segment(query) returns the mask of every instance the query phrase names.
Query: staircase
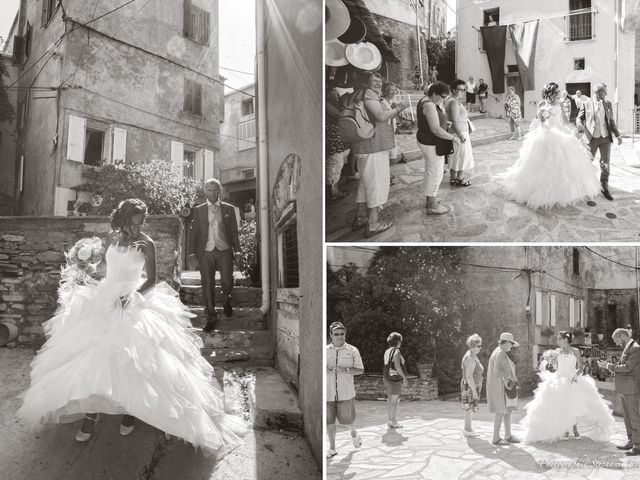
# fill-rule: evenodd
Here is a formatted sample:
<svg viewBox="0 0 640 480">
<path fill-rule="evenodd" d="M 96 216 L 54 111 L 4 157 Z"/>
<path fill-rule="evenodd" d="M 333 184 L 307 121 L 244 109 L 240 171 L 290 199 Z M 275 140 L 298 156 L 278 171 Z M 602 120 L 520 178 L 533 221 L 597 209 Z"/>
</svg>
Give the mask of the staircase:
<svg viewBox="0 0 640 480">
<path fill-rule="evenodd" d="M 242 395 L 241 390 L 245 388 L 248 399 L 250 415 L 254 428 L 262 428 L 302 432 L 302 417 L 295 393 L 291 391 L 274 367 L 275 352 L 272 333 L 268 330 L 265 316 L 260 310 L 262 289 L 250 286 L 251 282 L 238 272 L 234 272 L 234 286 L 231 299 L 233 310 L 232 317 L 226 317 L 223 312 L 221 288 L 218 273 L 216 277 L 216 309 L 218 320 L 215 330 L 207 334 L 201 330 L 206 323 L 200 275 L 198 271 L 184 271 L 181 276 L 180 298 L 195 317 L 190 320 L 203 342 L 202 355 L 214 368 L 215 375 L 224 385 L 225 391 L 233 396 Z"/>
</svg>

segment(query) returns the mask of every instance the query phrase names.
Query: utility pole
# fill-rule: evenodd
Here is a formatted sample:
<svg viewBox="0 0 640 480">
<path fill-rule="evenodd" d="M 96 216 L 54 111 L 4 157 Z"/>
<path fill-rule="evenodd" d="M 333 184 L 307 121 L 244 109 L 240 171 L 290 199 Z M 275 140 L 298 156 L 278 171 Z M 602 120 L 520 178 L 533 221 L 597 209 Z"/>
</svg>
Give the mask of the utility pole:
<svg viewBox="0 0 640 480">
<path fill-rule="evenodd" d="M 418 50 L 418 57 L 420 73 L 420 77 L 422 80 L 423 84 L 425 84 L 425 79 L 423 71 L 423 66 L 421 48 L 420 22 L 419 13 L 419 5 L 418 0 L 413 0 L 413 4 L 415 11 L 416 31 L 416 35 Z"/>
</svg>

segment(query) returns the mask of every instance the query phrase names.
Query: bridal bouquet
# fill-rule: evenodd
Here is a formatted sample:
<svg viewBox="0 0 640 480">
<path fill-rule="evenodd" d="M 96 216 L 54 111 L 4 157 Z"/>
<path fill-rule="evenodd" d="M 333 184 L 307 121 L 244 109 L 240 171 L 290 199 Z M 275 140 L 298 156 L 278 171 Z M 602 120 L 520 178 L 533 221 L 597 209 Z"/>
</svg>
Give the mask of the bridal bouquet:
<svg viewBox="0 0 640 480">
<path fill-rule="evenodd" d="M 95 236 L 90 238 L 84 238 L 80 240 L 67 252 L 65 252 L 66 264 L 61 270 L 61 276 L 59 286 L 59 300 L 63 305 L 76 288 L 83 285 L 95 285 L 102 275 L 98 268 L 103 259 L 105 250 L 101 239 Z"/>
<path fill-rule="evenodd" d="M 553 350 L 548 350 L 543 353 L 542 358 L 539 369 L 541 371 L 548 370 L 554 372 L 557 368 L 558 349 L 551 349 Z"/>
</svg>

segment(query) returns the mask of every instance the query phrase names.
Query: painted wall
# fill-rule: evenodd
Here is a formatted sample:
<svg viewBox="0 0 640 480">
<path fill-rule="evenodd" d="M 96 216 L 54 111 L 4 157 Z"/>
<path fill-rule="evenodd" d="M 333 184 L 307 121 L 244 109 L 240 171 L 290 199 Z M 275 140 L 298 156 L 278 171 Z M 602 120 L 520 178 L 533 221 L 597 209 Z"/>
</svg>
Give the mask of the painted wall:
<svg viewBox="0 0 640 480">
<path fill-rule="evenodd" d="M 105 130 L 105 156 L 108 160 L 114 127 L 127 130 L 126 160 L 145 160 L 154 156 L 170 158 L 172 140 L 184 143 L 186 149 L 207 149 L 214 152 L 214 163 L 219 160 L 219 116 L 222 87 L 217 81 L 218 53 L 217 0 L 200 0 L 192 3 L 210 11 L 210 45 L 202 45 L 182 35 L 183 2 L 160 0 L 151 8 L 123 8 L 89 25 L 98 32 L 67 25 L 69 31 L 36 81 L 36 85 L 50 84 L 66 86 L 58 97 L 31 101 L 30 112 L 20 138 L 24 149 L 26 168 L 25 191 L 21 198 L 21 213 L 30 215 L 53 214 L 57 187 L 72 188 L 85 181 L 82 172 L 88 169 L 83 164 L 67 160 L 67 143 L 70 114 L 97 121 Z M 23 1 L 24 17 L 33 25 L 32 56 L 38 58 L 64 31 L 59 7 L 46 28 L 40 28 L 40 3 Z M 67 6 L 67 16 L 79 22 L 85 22 L 120 5 L 116 0 L 102 1 L 96 11 L 83 3 L 76 2 Z M 202 116 L 183 112 L 185 77 L 203 85 Z M 28 74 L 23 82 L 30 83 L 34 76 Z"/>
<path fill-rule="evenodd" d="M 618 117 L 619 130 L 630 133 L 632 122 L 631 110 L 635 85 L 634 78 L 634 63 L 635 33 L 624 33 L 618 29 L 619 47 L 616 61 L 616 35 L 614 2 L 606 0 L 594 0 L 591 4 L 599 10 L 595 17 L 595 38 L 582 41 L 565 41 L 565 21 L 563 17 L 541 20 L 539 25 L 535 67 L 535 90 L 525 92 L 524 98 L 525 118 L 534 119 L 543 84 L 554 81 L 564 88 L 566 83 L 595 82 L 601 81 L 609 86 L 608 93 Z M 458 77 L 466 79 L 471 75 L 476 79 L 484 78 L 492 93 L 491 77 L 486 53 L 479 50 L 479 34 L 476 30 L 483 22 L 483 11 L 494 8 L 500 8 L 500 24 L 505 25 L 523 20 L 534 19 L 568 11 L 568 1 L 540 0 L 534 3 L 513 2 L 509 0 L 492 0 L 481 2 L 470 0 L 458 0 L 457 30 L 458 40 L 457 46 L 456 69 Z M 497 103 L 493 98 L 487 103 L 489 112 L 497 116 L 505 113 L 501 97 Z M 506 50 L 505 65 L 516 65 L 513 43 L 508 36 Z M 585 58 L 585 69 L 580 71 L 574 70 L 574 58 Z"/>
<path fill-rule="evenodd" d="M 242 116 L 242 102 L 252 99 L 242 91 L 255 96 L 255 85 L 253 84 L 241 89 L 241 92 L 233 91 L 226 94 L 224 98 L 224 120 L 220 127 L 220 179 L 223 185 L 228 192 L 235 189 L 228 182 L 238 182 L 243 180 L 243 170 L 254 168 L 254 176 L 257 163 L 257 144 L 239 140 L 238 123 L 255 120 L 255 114 Z"/>
<path fill-rule="evenodd" d="M 323 28 L 321 2 L 299 2 L 295 0 L 273 0 L 264 3 L 267 14 L 266 25 L 270 26 L 266 50 L 267 70 L 266 89 L 268 136 L 268 154 L 270 197 L 280 173 L 280 168 L 287 155 L 295 154 L 300 157 L 299 194 L 297 198 L 297 233 L 299 272 L 299 316 L 300 366 L 299 401 L 304 420 L 304 432 L 319 465 L 322 460 L 322 414 L 323 410 L 322 371 L 318 366 L 322 360 L 322 343 L 317 340 L 323 337 L 322 300 L 323 283 L 322 246 L 322 185 L 318 180 L 322 178 L 322 116 L 319 110 L 323 96 L 322 77 Z M 272 226 L 270 262 L 274 287 L 278 284 L 276 237 Z M 272 288 L 271 331 L 277 331 L 277 289 Z M 296 99 L 296 105 L 293 109 L 284 99 Z"/>
</svg>

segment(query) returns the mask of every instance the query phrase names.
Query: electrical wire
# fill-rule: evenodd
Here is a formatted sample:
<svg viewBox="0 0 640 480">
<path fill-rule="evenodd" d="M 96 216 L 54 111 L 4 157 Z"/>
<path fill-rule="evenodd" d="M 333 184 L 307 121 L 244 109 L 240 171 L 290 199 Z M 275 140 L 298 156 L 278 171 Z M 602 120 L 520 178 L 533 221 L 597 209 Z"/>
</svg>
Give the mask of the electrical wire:
<svg viewBox="0 0 640 480">
<path fill-rule="evenodd" d="M 624 264 L 611 259 L 595 251 L 589 247 L 588 246 L 584 246 L 585 249 L 602 258 L 608 261 L 630 269 L 637 270 L 639 267 Z"/>
</svg>

